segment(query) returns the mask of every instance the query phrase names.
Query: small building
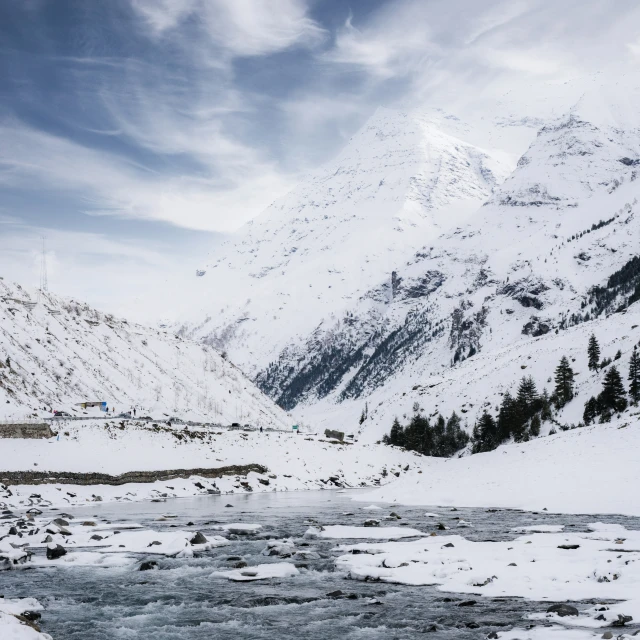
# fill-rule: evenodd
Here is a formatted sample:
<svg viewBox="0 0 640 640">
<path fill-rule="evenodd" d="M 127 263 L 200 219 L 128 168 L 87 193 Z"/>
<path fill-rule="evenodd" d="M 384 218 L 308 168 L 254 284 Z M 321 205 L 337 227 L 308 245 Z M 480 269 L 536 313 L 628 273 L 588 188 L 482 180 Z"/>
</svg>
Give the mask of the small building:
<svg viewBox="0 0 640 640">
<path fill-rule="evenodd" d="M 83 409 L 92 408 L 98 408 L 102 411 L 107 411 L 107 402 L 101 401 L 86 401 L 77 404 Z"/>
<path fill-rule="evenodd" d="M 329 439 L 339 440 L 340 441 L 344 441 L 344 436 L 345 436 L 344 432 L 342 432 L 335 430 L 326 429 L 325 432 L 325 437 Z"/>
</svg>

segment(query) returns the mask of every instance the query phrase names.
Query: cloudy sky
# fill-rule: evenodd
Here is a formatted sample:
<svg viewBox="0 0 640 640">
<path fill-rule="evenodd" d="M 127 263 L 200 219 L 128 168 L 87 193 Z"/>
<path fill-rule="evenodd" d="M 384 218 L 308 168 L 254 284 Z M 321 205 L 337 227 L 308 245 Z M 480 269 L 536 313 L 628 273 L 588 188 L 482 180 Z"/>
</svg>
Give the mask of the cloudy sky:
<svg viewBox="0 0 640 640">
<path fill-rule="evenodd" d="M 51 289 L 136 318 L 151 319 L 173 302 L 169 294 L 204 261 L 222 236 L 238 228 L 338 150 L 379 105 L 416 109 L 440 103 L 463 109 L 489 96 L 538 83 L 561 83 L 586 73 L 606 72 L 614 65 L 637 65 L 640 60 L 640 15 L 637 0 L 481 0 L 4 0 L 0 4 L 0 275 L 30 285 L 38 284 L 39 238 L 46 235 Z"/>
</svg>

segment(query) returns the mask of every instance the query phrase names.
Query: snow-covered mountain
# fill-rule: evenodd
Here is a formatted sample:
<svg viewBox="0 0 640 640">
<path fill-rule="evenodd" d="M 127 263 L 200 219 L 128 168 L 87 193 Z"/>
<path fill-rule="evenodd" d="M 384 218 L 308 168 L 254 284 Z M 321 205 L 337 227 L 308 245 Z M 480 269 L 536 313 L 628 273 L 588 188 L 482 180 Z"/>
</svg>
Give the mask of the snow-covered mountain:
<svg viewBox="0 0 640 640">
<path fill-rule="evenodd" d="M 97 311 L 84 304 L 49 294 L 36 295 L 17 285 L 0 280 L 0 418 L 19 420 L 54 410 L 63 410 L 79 416 L 86 415 L 76 404 L 88 401 L 104 401 L 118 413 L 137 407 L 138 415 L 167 416 L 225 424 L 240 422 L 282 428 L 290 426 L 287 416 L 231 363 L 227 361 L 212 347 L 187 341 L 166 332 L 137 325 Z"/>
<path fill-rule="evenodd" d="M 202 285 L 235 292 L 223 310 L 182 327 L 185 334 L 218 344 L 280 404 L 317 425 L 355 424 L 367 402 L 372 411 L 370 437 L 379 437 L 415 386 L 434 378 L 449 381 L 458 369 L 471 372 L 473 359 L 510 350 L 516 362 L 534 344 L 553 341 L 553 358 L 559 357 L 558 345 L 570 352 L 583 348 L 584 330 L 568 331 L 568 327 L 608 315 L 632 302 L 638 275 L 631 261 L 640 254 L 640 179 L 640 103 L 637 79 L 629 77 L 624 85 L 593 88 L 566 105 L 560 117 L 547 110 L 542 118 L 496 115 L 465 122 L 437 111 L 428 116 L 380 111 L 349 143 L 336 162 L 300 186 L 230 242 Z M 508 134 L 516 130 L 518 140 L 530 139 L 516 163 L 511 154 L 518 148 Z M 479 383 L 475 406 L 493 396 L 485 380 Z M 420 401 L 430 410 L 438 404 L 434 393 L 422 391 Z M 556 363 L 545 362 L 546 377 L 536 381 L 541 389 Z M 491 151 L 481 150 L 469 141 L 491 141 Z"/>
<path fill-rule="evenodd" d="M 181 333 L 228 350 L 231 359 L 251 375 L 257 374 L 285 347 L 311 333 L 324 318 L 343 314 L 364 293 L 384 279 L 390 279 L 394 267 L 422 245 L 465 221 L 508 174 L 512 161 L 507 153 L 484 150 L 461 139 L 465 125 L 442 114 L 426 116 L 379 109 L 335 160 L 303 182 L 289 194 L 278 201 L 226 243 L 202 279 L 202 295 L 189 311 Z"/>
</svg>

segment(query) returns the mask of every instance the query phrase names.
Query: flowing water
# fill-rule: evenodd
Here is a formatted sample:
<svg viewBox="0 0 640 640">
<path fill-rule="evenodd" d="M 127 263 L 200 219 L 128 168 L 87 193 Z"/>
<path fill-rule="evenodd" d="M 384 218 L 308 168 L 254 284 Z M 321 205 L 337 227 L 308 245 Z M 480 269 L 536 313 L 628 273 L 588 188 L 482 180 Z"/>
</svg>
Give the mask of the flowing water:
<svg viewBox="0 0 640 640">
<path fill-rule="evenodd" d="M 301 539 L 304 533 L 313 523 L 362 525 L 366 518 L 385 516 L 393 509 L 402 519 L 387 524 L 404 524 L 426 532 L 433 531 L 437 521 L 425 517 L 425 510 L 441 513 L 439 520 L 452 525 L 456 516 L 474 524 L 473 528 L 440 532 L 461 534 L 472 540 L 501 540 L 515 538 L 512 527 L 535 524 L 564 524 L 567 530 L 586 531 L 586 524 L 596 521 L 617 522 L 631 529 L 640 529 L 640 519 L 610 516 L 565 516 L 463 508 L 454 513 L 447 507 L 383 507 L 383 511 L 370 512 L 361 510 L 366 503 L 351 502 L 351 494 L 325 491 L 212 496 L 171 500 L 164 503 L 105 503 L 67 510 L 73 517 L 136 522 L 160 531 L 174 527 L 216 535 L 212 525 L 237 522 L 262 524 L 260 535 L 230 536 L 232 544 L 186 559 L 155 557 L 160 570 L 138 572 L 140 562 L 153 556 L 141 555 L 123 567 L 56 567 L 0 572 L 0 593 L 7 597 L 36 597 L 45 607 L 41 628 L 56 640 L 111 640 L 120 639 L 187 640 L 259 640 L 398 639 L 419 638 L 432 631 L 437 638 L 480 639 L 492 632 L 530 624 L 524 618 L 528 613 L 544 611 L 549 604 L 513 598 L 478 598 L 474 607 L 458 607 L 466 596 L 439 591 L 436 587 L 417 587 L 350 580 L 334 569 L 335 545 L 346 541 Z M 280 558 L 263 556 L 267 538 L 291 538 L 314 553 L 310 559 L 297 564 L 300 574 L 289 578 L 237 583 L 211 573 L 232 568 L 240 560 L 250 565 L 284 561 Z M 167 512 L 178 516 L 164 522 L 156 519 Z M 327 596 L 336 591 L 344 592 L 341 596 Z"/>
</svg>

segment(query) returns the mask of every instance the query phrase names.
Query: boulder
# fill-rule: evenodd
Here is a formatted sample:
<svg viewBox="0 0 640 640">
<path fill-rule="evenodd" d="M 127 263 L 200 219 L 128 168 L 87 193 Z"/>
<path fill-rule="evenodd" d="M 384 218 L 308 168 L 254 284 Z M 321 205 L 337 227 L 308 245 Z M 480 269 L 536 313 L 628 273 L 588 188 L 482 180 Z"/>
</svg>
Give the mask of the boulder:
<svg viewBox="0 0 640 640">
<path fill-rule="evenodd" d="M 40 613 L 36 611 L 24 611 L 21 615 L 24 619 L 30 622 L 35 622 L 41 619 L 41 613 Z"/>
<path fill-rule="evenodd" d="M 577 608 L 571 605 L 565 604 L 557 604 L 551 606 L 547 609 L 547 613 L 556 613 L 559 617 L 574 616 L 578 616 L 579 612 Z"/>
<path fill-rule="evenodd" d="M 581 546 L 577 544 L 565 544 L 563 545 L 558 545 L 558 547 L 556 548 L 567 550 L 573 550 L 577 549 Z"/>
<path fill-rule="evenodd" d="M 70 523 L 66 520 L 62 518 L 57 518 L 52 521 L 52 523 L 60 527 L 68 527 Z"/>
<path fill-rule="evenodd" d="M 376 527 L 380 526 L 380 520 L 370 519 L 365 521 L 363 526 L 366 527 Z"/>
<path fill-rule="evenodd" d="M 58 544 L 53 543 L 49 543 L 47 547 L 46 556 L 48 560 L 54 560 L 59 558 L 67 554 L 67 550 L 65 548 Z"/>
<path fill-rule="evenodd" d="M 618 619 L 613 622 L 612 621 L 612 626 L 615 627 L 620 627 L 625 626 L 627 622 L 631 622 L 633 620 L 633 616 L 618 614 Z"/>
<path fill-rule="evenodd" d="M 207 538 L 200 532 L 199 531 L 191 538 L 190 543 L 193 545 L 200 544 L 204 544 L 208 542 Z"/>
<path fill-rule="evenodd" d="M 146 561 L 141 564 L 139 568 L 139 571 L 146 571 L 151 570 L 158 569 L 158 565 L 156 561 L 150 560 L 152 561 Z"/>
</svg>

